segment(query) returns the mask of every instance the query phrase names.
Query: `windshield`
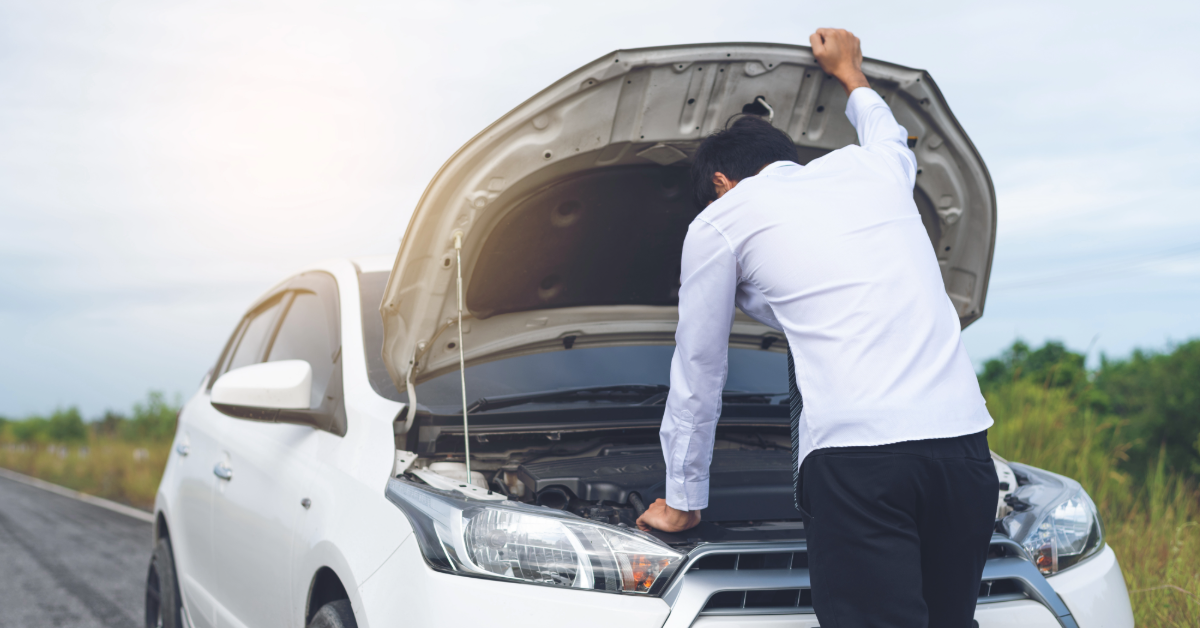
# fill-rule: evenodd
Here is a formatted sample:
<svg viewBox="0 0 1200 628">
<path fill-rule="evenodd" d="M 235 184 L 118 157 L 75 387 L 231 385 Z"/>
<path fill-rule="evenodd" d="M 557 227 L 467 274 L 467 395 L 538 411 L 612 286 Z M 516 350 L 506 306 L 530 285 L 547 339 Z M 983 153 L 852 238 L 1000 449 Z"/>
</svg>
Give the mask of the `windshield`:
<svg viewBox="0 0 1200 628">
<path fill-rule="evenodd" d="M 468 405 L 487 398 L 584 388 L 635 385 L 666 387 L 669 383 L 674 346 L 670 344 L 576 348 L 512 357 L 470 365 L 466 370 Z M 725 391 L 781 395 L 775 402 L 785 398 L 788 390 L 786 352 L 731 347 L 729 351 L 729 367 Z M 387 271 L 360 274 L 365 352 L 371 385 L 381 396 L 398 401 L 407 401 L 407 395 L 395 389 L 382 359 L 382 322 L 378 307 L 388 276 Z M 457 370 L 419 384 L 416 389 L 419 406 L 439 414 L 461 411 L 461 376 Z M 648 393 L 640 399 L 616 395 L 609 399 L 601 395 L 587 396 L 571 402 L 558 397 L 551 402 L 557 404 L 636 402 L 648 400 L 652 394 Z"/>
</svg>

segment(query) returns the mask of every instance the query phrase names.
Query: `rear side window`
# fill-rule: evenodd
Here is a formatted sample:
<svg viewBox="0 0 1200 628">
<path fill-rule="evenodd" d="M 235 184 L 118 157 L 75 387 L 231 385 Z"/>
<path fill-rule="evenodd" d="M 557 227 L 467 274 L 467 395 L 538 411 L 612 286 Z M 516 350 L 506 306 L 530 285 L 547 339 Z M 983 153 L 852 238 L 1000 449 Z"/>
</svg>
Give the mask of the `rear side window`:
<svg viewBox="0 0 1200 628">
<path fill-rule="evenodd" d="M 315 408 L 319 406 L 333 373 L 335 352 L 334 340 L 330 335 L 331 323 L 328 319 L 325 306 L 320 297 L 311 292 L 300 291 L 295 294 L 269 351 L 268 362 L 295 359 L 306 360 L 310 365 L 313 373 L 311 407 Z"/>
<path fill-rule="evenodd" d="M 244 330 L 233 352 L 228 364 L 222 372 L 261 362 L 262 349 L 271 331 L 282 302 L 282 297 L 276 297 L 260 308 L 253 314 L 248 323 L 243 326 Z"/>
</svg>

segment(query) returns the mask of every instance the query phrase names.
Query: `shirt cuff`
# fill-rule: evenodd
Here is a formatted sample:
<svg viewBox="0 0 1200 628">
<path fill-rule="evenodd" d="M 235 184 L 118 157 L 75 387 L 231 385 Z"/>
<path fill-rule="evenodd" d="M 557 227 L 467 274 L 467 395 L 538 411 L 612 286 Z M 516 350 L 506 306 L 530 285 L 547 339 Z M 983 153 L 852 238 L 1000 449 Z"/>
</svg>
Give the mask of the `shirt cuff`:
<svg viewBox="0 0 1200 628">
<path fill-rule="evenodd" d="M 686 511 L 702 510 L 708 507 L 708 501 L 709 483 L 708 479 L 695 481 L 681 481 L 668 478 L 666 482 L 666 501 L 668 506 L 677 510 Z"/>
<path fill-rule="evenodd" d="M 860 117 L 876 105 L 881 105 L 886 106 L 886 104 L 877 92 L 869 87 L 858 87 L 852 91 L 848 98 L 846 109 L 846 116 L 855 128 L 859 129 Z"/>
</svg>

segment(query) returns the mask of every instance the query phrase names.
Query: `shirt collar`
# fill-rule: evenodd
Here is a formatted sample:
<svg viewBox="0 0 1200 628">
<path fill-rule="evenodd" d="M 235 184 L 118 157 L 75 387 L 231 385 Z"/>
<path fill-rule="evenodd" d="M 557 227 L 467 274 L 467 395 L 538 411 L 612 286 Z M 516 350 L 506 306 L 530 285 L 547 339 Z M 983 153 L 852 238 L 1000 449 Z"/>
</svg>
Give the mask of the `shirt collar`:
<svg viewBox="0 0 1200 628">
<path fill-rule="evenodd" d="M 781 160 L 772 163 L 764 167 L 758 174 L 764 174 L 772 170 L 783 167 L 792 166 L 796 166 L 800 167 L 800 165 L 792 161 Z"/>
</svg>

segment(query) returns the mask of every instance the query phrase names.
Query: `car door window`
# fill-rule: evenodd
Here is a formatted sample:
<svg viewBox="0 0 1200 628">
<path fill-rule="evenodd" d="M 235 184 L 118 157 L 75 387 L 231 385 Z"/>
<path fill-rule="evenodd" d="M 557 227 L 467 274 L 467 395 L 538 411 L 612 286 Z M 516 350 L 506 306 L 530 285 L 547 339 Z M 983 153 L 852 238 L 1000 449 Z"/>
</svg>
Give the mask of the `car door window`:
<svg viewBox="0 0 1200 628">
<path fill-rule="evenodd" d="M 283 299 L 279 296 L 269 301 L 253 313 L 249 321 L 244 325 L 244 329 L 230 360 L 224 371 L 230 370 L 260 362 L 263 346 L 274 326 L 275 321 Z"/>
<path fill-rule="evenodd" d="M 330 335 L 331 323 L 328 319 L 325 305 L 320 297 L 313 292 L 297 291 L 283 319 L 282 323 L 270 348 L 267 361 L 298 359 L 308 361 L 313 373 L 311 407 L 317 408 L 327 388 L 334 369 L 335 345 Z"/>
<path fill-rule="evenodd" d="M 218 361 L 211 372 L 212 377 L 209 379 L 208 388 L 211 388 L 216 379 L 226 371 L 226 367 L 230 360 L 248 320 L 244 318 L 239 321 L 237 326 L 227 341 L 219 356 Z"/>
</svg>

